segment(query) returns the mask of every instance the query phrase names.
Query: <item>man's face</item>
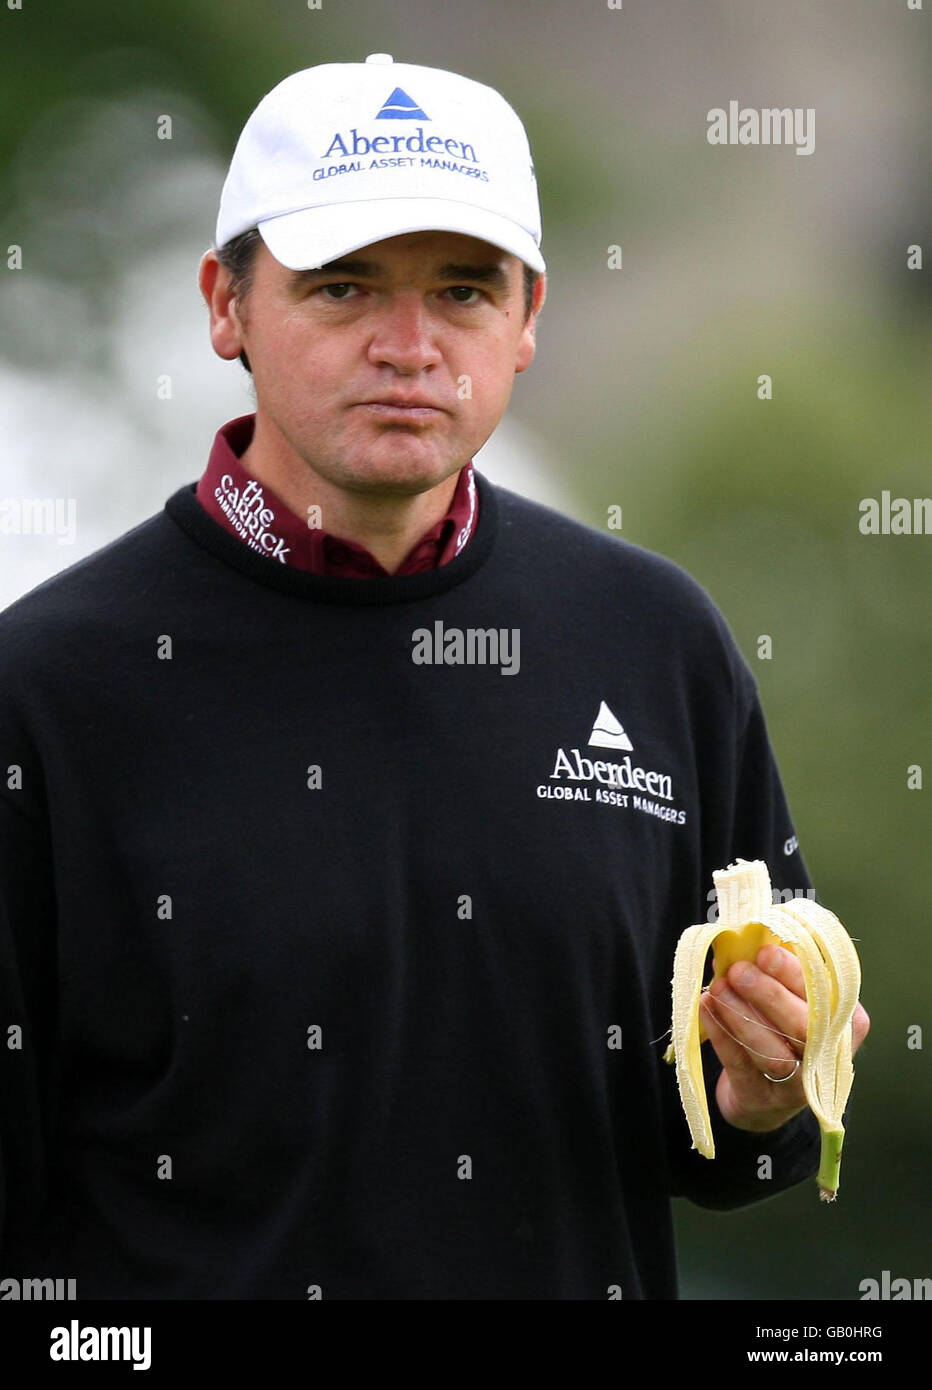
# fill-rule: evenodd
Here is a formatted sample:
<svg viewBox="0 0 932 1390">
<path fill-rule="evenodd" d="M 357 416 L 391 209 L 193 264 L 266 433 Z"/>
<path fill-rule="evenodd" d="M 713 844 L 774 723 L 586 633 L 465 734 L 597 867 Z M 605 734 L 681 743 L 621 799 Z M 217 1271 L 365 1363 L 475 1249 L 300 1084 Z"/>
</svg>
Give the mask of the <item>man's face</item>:
<svg viewBox="0 0 932 1390">
<path fill-rule="evenodd" d="M 258 248 L 252 287 L 243 307 L 223 295 L 227 272 L 206 254 L 201 269 L 201 284 L 212 310 L 212 342 L 221 357 L 233 358 L 245 348 L 253 374 L 257 412 L 276 450 L 290 450 L 319 474 L 347 491 L 407 495 L 436 486 L 465 464 L 490 436 L 508 404 L 516 374 L 533 360 L 535 317 L 543 301 L 544 285 L 538 281 L 531 317 L 525 322 L 522 262 L 483 241 L 460 234 L 432 231 L 395 236 L 372 244 L 318 271 L 290 271 L 275 260 L 263 242 Z"/>
</svg>

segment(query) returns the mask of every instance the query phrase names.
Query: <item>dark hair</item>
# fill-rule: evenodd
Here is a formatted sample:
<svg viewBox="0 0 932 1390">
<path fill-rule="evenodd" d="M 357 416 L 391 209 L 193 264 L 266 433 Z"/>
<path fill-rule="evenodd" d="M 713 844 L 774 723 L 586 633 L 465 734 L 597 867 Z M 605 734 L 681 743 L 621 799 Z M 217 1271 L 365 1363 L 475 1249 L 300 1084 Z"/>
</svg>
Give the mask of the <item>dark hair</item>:
<svg viewBox="0 0 932 1390">
<path fill-rule="evenodd" d="M 218 260 L 229 271 L 231 292 L 237 295 L 241 304 L 247 297 L 252 287 L 256 255 L 261 239 L 258 228 L 254 227 L 229 240 L 221 247 L 216 249 Z M 524 303 L 525 322 L 530 315 L 534 290 L 539 274 L 526 264 L 523 265 Z M 241 351 L 239 359 L 247 371 L 252 371 L 245 351 Z"/>
</svg>

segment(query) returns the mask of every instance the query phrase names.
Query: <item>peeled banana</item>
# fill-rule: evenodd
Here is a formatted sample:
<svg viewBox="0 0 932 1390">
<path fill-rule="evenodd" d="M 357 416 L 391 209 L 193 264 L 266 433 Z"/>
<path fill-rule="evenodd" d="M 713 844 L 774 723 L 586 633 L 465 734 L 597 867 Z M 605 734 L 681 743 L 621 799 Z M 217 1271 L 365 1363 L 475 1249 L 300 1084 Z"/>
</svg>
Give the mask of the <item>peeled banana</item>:
<svg viewBox="0 0 932 1390">
<path fill-rule="evenodd" d="M 844 1131 L 842 1119 L 853 1081 L 852 1050 L 852 1020 L 860 992 L 861 974 L 858 954 L 844 927 L 831 912 L 805 897 L 775 906 L 767 866 L 763 861 L 738 860 L 713 874 L 719 906 L 719 922 L 694 925 L 682 932 L 674 957 L 672 1041 L 663 1058 L 675 1064 L 678 1086 L 694 1148 L 711 1160 L 715 1152 L 704 1082 L 700 1047 L 706 1036 L 698 1011 L 708 948 L 713 947 L 713 979 L 724 974 L 736 960 L 754 961 L 760 947 L 774 942 L 795 953 L 802 966 L 808 1006 L 808 1026 L 801 1067 L 804 1095 L 821 1128 L 821 1155 L 817 1180 L 822 1201 L 836 1200 Z"/>
</svg>

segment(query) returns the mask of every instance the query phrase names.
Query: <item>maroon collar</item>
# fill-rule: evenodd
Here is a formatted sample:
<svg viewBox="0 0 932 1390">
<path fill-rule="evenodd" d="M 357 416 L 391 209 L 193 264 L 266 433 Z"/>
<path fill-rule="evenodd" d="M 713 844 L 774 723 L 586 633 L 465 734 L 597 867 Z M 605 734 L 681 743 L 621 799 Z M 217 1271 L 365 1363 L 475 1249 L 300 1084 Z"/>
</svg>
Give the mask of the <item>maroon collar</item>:
<svg viewBox="0 0 932 1390">
<path fill-rule="evenodd" d="M 364 578 L 383 576 L 389 573 L 364 546 L 310 526 L 267 486 L 256 481 L 239 461 L 252 439 L 255 423 L 255 413 L 231 420 L 217 431 L 204 474 L 198 482 L 195 496 L 211 517 L 252 548 L 289 566 L 322 574 Z M 413 547 L 394 574 L 411 574 L 441 566 L 459 554 L 474 534 L 478 516 L 478 495 L 471 461 L 460 469 L 450 509 Z"/>
</svg>

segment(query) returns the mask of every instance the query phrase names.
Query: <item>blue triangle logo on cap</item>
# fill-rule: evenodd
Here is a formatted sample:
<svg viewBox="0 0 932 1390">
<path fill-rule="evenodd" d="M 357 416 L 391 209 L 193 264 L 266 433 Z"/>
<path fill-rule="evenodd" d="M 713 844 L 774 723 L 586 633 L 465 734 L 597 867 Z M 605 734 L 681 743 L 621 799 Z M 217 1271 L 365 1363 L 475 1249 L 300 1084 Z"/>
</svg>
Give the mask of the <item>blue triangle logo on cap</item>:
<svg viewBox="0 0 932 1390">
<path fill-rule="evenodd" d="M 376 119 L 414 119 L 429 120 L 425 113 L 410 96 L 401 89 L 396 87 L 387 99 L 377 114 Z"/>
</svg>

